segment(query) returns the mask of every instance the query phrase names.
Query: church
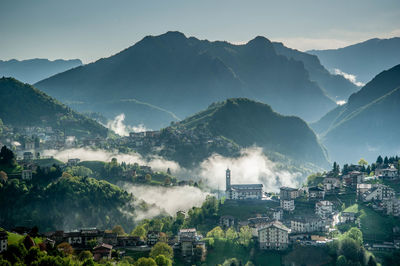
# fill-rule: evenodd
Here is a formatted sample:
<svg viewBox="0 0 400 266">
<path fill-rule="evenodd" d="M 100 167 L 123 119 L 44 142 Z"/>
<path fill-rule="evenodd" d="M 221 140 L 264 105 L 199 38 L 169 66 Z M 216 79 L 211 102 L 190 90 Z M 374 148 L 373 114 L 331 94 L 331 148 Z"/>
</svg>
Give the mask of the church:
<svg viewBox="0 0 400 266">
<path fill-rule="evenodd" d="M 230 169 L 226 169 L 226 197 L 227 199 L 236 200 L 261 200 L 263 196 L 263 184 L 231 184 L 231 173 Z"/>
</svg>

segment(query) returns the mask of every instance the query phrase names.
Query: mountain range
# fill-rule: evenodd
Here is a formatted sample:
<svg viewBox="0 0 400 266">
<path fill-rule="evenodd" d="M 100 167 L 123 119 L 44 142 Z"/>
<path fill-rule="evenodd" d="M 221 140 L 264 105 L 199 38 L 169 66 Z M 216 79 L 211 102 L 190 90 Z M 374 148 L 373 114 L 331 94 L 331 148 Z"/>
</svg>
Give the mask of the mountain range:
<svg viewBox="0 0 400 266">
<path fill-rule="evenodd" d="M 72 110 L 68 107 L 28 84 L 25 84 L 13 78 L 3 78 L 0 78 L 0 118 L 5 125 L 9 125 L 15 127 L 21 127 L 38 126 L 45 127 L 49 126 L 56 130 L 64 131 L 68 135 L 80 137 L 93 137 L 100 136 L 105 137 L 108 133 L 107 129 L 93 120 Z"/>
<path fill-rule="evenodd" d="M 289 166 L 289 159 L 304 164 L 313 164 L 323 168 L 328 165 L 325 149 L 320 144 L 315 134 L 305 121 L 295 116 L 286 116 L 276 113 L 269 105 L 244 98 L 232 98 L 221 102 L 217 102 L 211 105 L 206 109 L 167 128 L 162 130 L 161 138 L 164 138 L 162 156 L 178 161 L 181 164 L 187 166 L 194 162 L 200 162 L 215 153 L 219 153 L 226 156 L 232 156 L 227 153 L 227 147 L 248 148 L 254 146 L 261 147 L 267 155 L 271 155 L 280 160 Z M 169 147 L 174 147 L 171 154 Z M 220 143 L 213 140 L 220 139 Z M 208 144 L 203 144 L 204 140 Z"/>
<path fill-rule="evenodd" d="M 369 82 L 375 75 L 400 63 L 400 37 L 394 37 L 396 38 L 384 39 L 380 39 L 376 38 L 342 48 L 326 50 L 312 50 L 307 52 L 317 55 L 324 66 L 331 70 L 338 69 L 342 71 L 356 76 L 357 81 L 364 83 Z"/>
<path fill-rule="evenodd" d="M 400 131 L 399 119 L 400 109 L 400 64 L 388 70 L 384 71 L 379 74 L 368 83 L 359 91 L 351 95 L 347 103 L 332 110 L 316 123 L 311 124 L 312 128 L 320 135 L 322 142 L 328 150 L 331 159 L 340 162 L 349 161 L 356 162 L 362 157 L 373 160 L 380 154 L 394 155 L 400 153 L 400 143 L 398 138 Z"/>
<path fill-rule="evenodd" d="M 207 107 L 211 102 L 220 101 L 230 97 L 246 97 L 270 104 L 278 112 L 290 115 L 297 115 L 308 121 L 315 121 L 336 105 L 334 99 L 338 97 L 345 98 L 358 88 L 340 76 L 331 75 L 323 68 L 316 57 L 287 48 L 280 44 L 275 44 L 263 37 L 258 37 L 241 46 L 219 41 L 213 42 L 192 37 L 188 38 L 180 32 L 168 32 L 158 36 L 149 36 L 117 54 L 67 71 L 38 82 L 35 86 L 80 111 L 90 111 L 99 112 L 111 119 L 117 112 L 124 112 L 128 123 L 133 124 L 142 123 L 156 125 L 160 128 L 179 118 L 184 118 Z M 144 103 L 154 108 L 145 109 L 140 103 Z M 107 107 L 114 105 L 112 113 Z M 146 121 L 142 120 L 146 112 Z"/>
<path fill-rule="evenodd" d="M 33 84 L 39 81 L 72 68 L 82 65 L 82 63 L 80 59 L 66 60 L 59 59 L 57 60 L 51 61 L 47 59 L 37 59 L 21 60 L 11 59 L 13 60 L 4 61 L 0 60 L 0 77 L 12 77 L 25 83 Z"/>
</svg>

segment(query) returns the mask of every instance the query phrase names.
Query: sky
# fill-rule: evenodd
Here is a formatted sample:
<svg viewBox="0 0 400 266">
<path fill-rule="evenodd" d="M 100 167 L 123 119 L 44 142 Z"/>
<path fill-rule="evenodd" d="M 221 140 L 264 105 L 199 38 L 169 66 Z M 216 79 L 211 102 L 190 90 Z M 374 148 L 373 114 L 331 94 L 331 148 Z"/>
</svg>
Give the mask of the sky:
<svg viewBox="0 0 400 266">
<path fill-rule="evenodd" d="M 78 58 L 87 63 L 112 55 L 132 45 L 147 35 L 158 35 L 171 30 L 181 31 L 187 36 L 194 36 L 200 39 L 223 40 L 238 44 L 245 43 L 256 36 L 261 35 L 271 40 L 283 42 L 286 46 L 304 51 L 311 49 L 325 49 L 342 47 L 372 38 L 387 38 L 400 36 L 400 0 L 279 0 L 275 1 L 267 0 L 151 0 L 64 0 L 0 0 L 0 60 L 40 58 L 57 59 L 69 59 Z"/>
</svg>

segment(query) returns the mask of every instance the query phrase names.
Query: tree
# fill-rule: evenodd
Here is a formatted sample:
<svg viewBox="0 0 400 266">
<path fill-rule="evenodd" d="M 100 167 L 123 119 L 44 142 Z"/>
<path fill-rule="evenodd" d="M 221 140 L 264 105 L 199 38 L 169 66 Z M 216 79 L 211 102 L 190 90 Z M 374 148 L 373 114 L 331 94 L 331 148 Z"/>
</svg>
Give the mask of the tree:
<svg viewBox="0 0 400 266">
<path fill-rule="evenodd" d="M 73 250 L 72 246 L 68 243 L 66 242 L 64 242 L 62 243 L 57 246 L 58 250 L 62 251 L 65 255 L 72 255 L 74 250 Z"/>
<path fill-rule="evenodd" d="M 117 225 L 112 229 L 112 233 L 116 233 L 119 236 L 126 235 L 126 234 L 122 226 L 121 225 Z"/>
<path fill-rule="evenodd" d="M 225 234 L 227 239 L 227 240 L 232 241 L 236 240 L 238 238 L 238 234 L 237 234 L 236 230 L 231 227 L 229 228 L 228 229 Z"/>
<path fill-rule="evenodd" d="M 15 156 L 13 152 L 5 146 L 4 145 L 1 149 L 0 154 L 0 164 L 6 165 L 10 167 L 15 165 Z"/>
<path fill-rule="evenodd" d="M 164 180 L 164 185 L 169 186 L 171 183 L 171 179 L 168 177 L 167 176 Z"/>
<path fill-rule="evenodd" d="M 160 255 L 164 255 L 166 258 L 171 259 L 173 258 L 173 251 L 171 247 L 167 244 L 163 242 L 157 242 L 152 248 L 150 252 L 150 256 L 151 258 L 155 258 Z"/>
<path fill-rule="evenodd" d="M 335 161 L 333 165 L 332 172 L 336 175 L 338 175 L 340 171 L 340 167 Z"/>
<path fill-rule="evenodd" d="M 155 259 L 149 258 L 141 257 L 143 258 L 139 258 L 137 262 L 133 265 L 138 266 L 157 266 L 157 263 L 153 260 Z"/>
<path fill-rule="evenodd" d="M 156 262 L 158 266 L 172 266 L 172 260 L 169 259 L 163 255 L 159 255 L 155 258 L 155 262 Z"/>
<path fill-rule="evenodd" d="M 376 266 L 377 264 L 377 263 L 374 256 L 370 256 L 368 261 L 367 266 Z"/>
<path fill-rule="evenodd" d="M 72 175 L 71 174 L 67 172 L 63 172 L 62 174 L 62 178 L 67 178 L 68 179 L 72 178 Z"/>
<path fill-rule="evenodd" d="M 360 229 L 356 228 L 357 227 L 352 227 L 350 230 L 345 233 L 345 237 L 349 237 L 349 238 L 353 239 L 361 246 L 363 242 L 363 235 Z"/>
<path fill-rule="evenodd" d="M 98 244 L 98 243 L 97 239 L 92 239 L 87 242 L 87 247 L 91 250 L 93 250 Z"/>
<path fill-rule="evenodd" d="M 340 252 L 340 254 L 346 257 L 347 260 L 350 260 L 354 262 L 357 262 L 359 258 L 360 248 L 360 247 L 356 240 L 355 240 L 351 238 L 346 238 L 341 241 Z"/>
<path fill-rule="evenodd" d="M 32 247 L 36 246 L 36 245 L 33 239 L 28 235 L 27 234 L 23 241 L 23 243 L 26 249 L 28 250 Z"/>
<path fill-rule="evenodd" d="M 252 236 L 252 232 L 250 228 L 248 226 L 244 226 L 240 228 L 239 237 L 239 243 L 242 245 L 247 246 L 245 247 L 249 246 Z"/>
<path fill-rule="evenodd" d="M 369 165 L 368 164 L 368 163 L 365 159 L 361 158 L 358 162 L 358 165 L 363 166 Z"/>
<path fill-rule="evenodd" d="M 376 162 L 379 166 L 380 165 L 383 163 L 383 159 L 380 154 L 377 158 Z"/>
<path fill-rule="evenodd" d="M 3 171 L 0 171 L 0 183 L 6 183 L 8 179 L 7 173 Z"/>
<path fill-rule="evenodd" d="M 142 225 L 138 225 L 131 233 L 132 236 L 140 237 L 143 240 L 146 235 L 147 231 L 146 230 Z"/>
<path fill-rule="evenodd" d="M 206 236 L 209 237 L 216 239 L 221 239 L 225 237 L 225 233 L 224 232 L 221 228 L 220 226 L 216 226 L 216 227 L 212 229 L 212 230 L 208 232 Z"/>
<path fill-rule="evenodd" d="M 345 256 L 341 255 L 337 258 L 336 262 L 336 266 L 347 266 L 347 261 Z"/>
<path fill-rule="evenodd" d="M 389 163 L 388 157 L 386 156 L 385 155 L 384 161 L 384 165 L 388 165 Z"/>
<path fill-rule="evenodd" d="M 93 258 L 93 256 L 91 252 L 87 250 L 83 250 L 85 251 L 80 252 L 78 256 L 78 259 L 81 261 L 85 261 L 87 259 Z"/>
<path fill-rule="evenodd" d="M 223 264 L 221 265 L 224 266 L 238 266 L 242 265 L 240 261 L 239 263 L 239 260 L 235 258 L 233 258 L 225 260 Z"/>
<path fill-rule="evenodd" d="M 34 247 L 30 248 L 27 254 L 24 259 L 25 264 L 28 265 L 32 265 L 33 262 L 38 261 L 41 256 L 44 256 L 44 254 L 40 251 L 38 247 Z"/>
<path fill-rule="evenodd" d="M 151 176 L 150 174 L 146 174 L 145 177 L 146 182 L 151 182 L 152 177 Z"/>
</svg>

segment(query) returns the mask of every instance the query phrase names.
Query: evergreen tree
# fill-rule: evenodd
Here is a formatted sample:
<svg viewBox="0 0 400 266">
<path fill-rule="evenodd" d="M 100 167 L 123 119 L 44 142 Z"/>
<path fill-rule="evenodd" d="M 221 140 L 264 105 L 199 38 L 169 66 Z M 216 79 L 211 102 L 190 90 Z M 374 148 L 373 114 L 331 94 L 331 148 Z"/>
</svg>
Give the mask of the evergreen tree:
<svg viewBox="0 0 400 266">
<path fill-rule="evenodd" d="M 376 161 L 377 165 L 381 165 L 383 162 L 383 157 L 382 159 L 381 155 L 379 155 Z"/>
</svg>

